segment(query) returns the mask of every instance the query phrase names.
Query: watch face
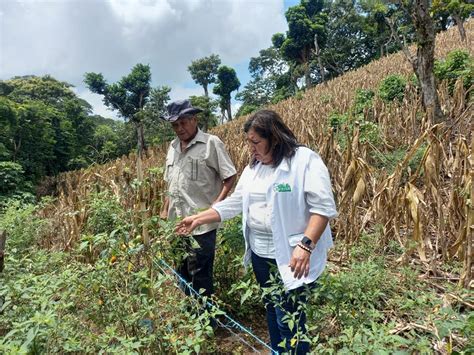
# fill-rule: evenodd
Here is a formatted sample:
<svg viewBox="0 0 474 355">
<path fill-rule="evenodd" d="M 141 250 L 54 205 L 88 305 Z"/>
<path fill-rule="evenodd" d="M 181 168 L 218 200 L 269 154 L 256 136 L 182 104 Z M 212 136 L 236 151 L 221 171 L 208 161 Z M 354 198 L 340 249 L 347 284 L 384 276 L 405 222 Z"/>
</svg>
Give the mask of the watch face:
<svg viewBox="0 0 474 355">
<path fill-rule="evenodd" d="M 311 246 L 312 242 L 309 238 L 305 236 L 304 238 L 303 236 L 302 243 L 307 246 Z"/>
</svg>

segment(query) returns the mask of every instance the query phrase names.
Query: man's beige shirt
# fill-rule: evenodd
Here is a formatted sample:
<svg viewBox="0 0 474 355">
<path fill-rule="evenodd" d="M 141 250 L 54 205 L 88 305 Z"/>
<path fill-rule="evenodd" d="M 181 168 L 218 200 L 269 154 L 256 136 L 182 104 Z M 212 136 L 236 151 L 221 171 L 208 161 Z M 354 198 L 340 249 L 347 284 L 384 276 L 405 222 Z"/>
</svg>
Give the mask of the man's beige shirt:
<svg viewBox="0 0 474 355">
<path fill-rule="evenodd" d="M 236 170 L 222 142 L 218 137 L 199 131 L 182 153 L 180 143 L 178 137 L 172 141 L 168 150 L 166 161 L 165 180 L 168 185 L 169 204 L 168 219 L 174 219 L 188 216 L 209 208 L 218 196 L 222 188 L 222 181 L 236 174 Z M 198 227 L 192 234 L 199 235 L 218 228 L 219 222 Z"/>
</svg>

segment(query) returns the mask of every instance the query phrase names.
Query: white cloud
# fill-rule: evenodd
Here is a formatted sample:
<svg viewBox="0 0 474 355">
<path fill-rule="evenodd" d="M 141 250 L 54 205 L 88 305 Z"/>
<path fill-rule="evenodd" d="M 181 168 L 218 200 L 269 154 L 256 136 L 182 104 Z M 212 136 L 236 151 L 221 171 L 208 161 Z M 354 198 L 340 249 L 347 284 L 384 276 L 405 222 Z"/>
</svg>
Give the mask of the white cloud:
<svg viewBox="0 0 474 355">
<path fill-rule="evenodd" d="M 79 89 L 73 88 L 73 91 L 81 98 L 87 101 L 93 108 L 93 113 L 107 118 L 121 119 L 116 111 L 112 111 L 103 104 L 103 97 L 90 91 L 86 89 Z"/>
<path fill-rule="evenodd" d="M 214 53 L 219 54 L 224 64 L 234 66 L 241 64 L 271 44 L 271 34 L 287 30 L 283 12 L 283 0 L 115 0 L 60 0 L 40 1 L 2 0 L 0 7 L 0 79 L 7 79 L 13 76 L 30 74 L 39 75 L 49 74 L 58 79 L 70 82 L 84 95 L 83 77 L 85 72 L 101 72 L 109 82 L 113 82 L 128 74 L 133 66 L 138 63 L 150 64 L 152 71 L 153 86 L 164 85 L 172 87 L 171 97 L 180 98 L 193 91 L 184 86 L 192 80 L 186 69 L 191 61 Z"/>
<path fill-rule="evenodd" d="M 138 0 L 132 1 L 114 0 L 110 0 L 109 3 L 113 12 L 125 23 L 132 25 L 134 24 L 151 23 L 158 21 L 166 16 L 174 16 L 176 14 L 167 1 L 156 1 Z"/>
<path fill-rule="evenodd" d="M 204 93 L 202 87 L 191 87 L 193 88 L 177 85 L 170 88 L 172 89 L 170 93 L 170 101 L 180 100 L 188 98 L 191 96 L 200 96 L 204 95 Z"/>
</svg>

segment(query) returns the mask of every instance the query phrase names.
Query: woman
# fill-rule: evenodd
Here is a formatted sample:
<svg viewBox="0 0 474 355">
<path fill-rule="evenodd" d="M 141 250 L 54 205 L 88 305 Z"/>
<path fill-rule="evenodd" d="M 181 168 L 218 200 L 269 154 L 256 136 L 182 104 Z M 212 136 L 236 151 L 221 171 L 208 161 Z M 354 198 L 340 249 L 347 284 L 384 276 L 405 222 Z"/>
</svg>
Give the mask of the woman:
<svg viewBox="0 0 474 355">
<path fill-rule="evenodd" d="M 215 204 L 209 209 L 198 214 L 184 218 L 175 230 L 180 234 L 188 234 L 200 225 L 229 219 L 241 213 L 246 249 L 243 264 L 247 265 L 251 261 L 257 281 L 262 288 L 269 287 L 273 269 L 277 270 L 286 291 L 283 297 L 270 295 L 266 297 L 266 311 L 272 349 L 282 352 L 287 351 L 299 353 L 309 352 L 309 344 L 296 335 L 305 333 L 305 315 L 297 305 L 301 302 L 305 302 L 304 289 L 312 286 L 323 271 L 326 264 L 327 251 L 332 245 L 332 239 L 328 221 L 337 216 L 328 170 L 319 156 L 311 150 L 298 144 L 297 139 L 275 111 L 261 110 L 251 116 L 245 124 L 244 129 L 252 156 L 251 162 L 244 170 L 233 194 L 225 200 Z M 297 326 L 288 327 L 286 314 L 294 314 L 299 311 Z M 286 344 L 283 348 L 278 344 Z"/>
</svg>

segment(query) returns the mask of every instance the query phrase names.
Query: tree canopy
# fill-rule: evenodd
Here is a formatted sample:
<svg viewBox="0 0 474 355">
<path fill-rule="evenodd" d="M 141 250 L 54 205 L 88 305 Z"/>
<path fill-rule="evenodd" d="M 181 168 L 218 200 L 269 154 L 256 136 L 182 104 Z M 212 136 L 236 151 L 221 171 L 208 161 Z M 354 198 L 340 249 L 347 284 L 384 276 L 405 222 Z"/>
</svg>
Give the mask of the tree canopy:
<svg viewBox="0 0 474 355">
<path fill-rule="evenodd" d="M 221 63 L 219 56 L 215 54 L 211 54 L 213 55 L 192 61 L 191 66 L 188 66 L 188 70 L 191 74 L 192 78 L 195 82 L 203 87 L 206 98 L 209 96 L 208 91 L 208 86 L 216 81 L 218 69 Z"/>
<path fill-rule="evenodd" d="M 86 73 L 84 81 L 88 88 L 93 92 L 103 96 L 103 101 L 106 106 L 118 111 L 123 118 L 134 123 L 137 133 L 138 151 L 140 155 L 146 147 L 143 128 L 142 110 L 148 101 L 151 88 L 151 71 L 149 65 L 140 64 L 136 64 L 132 69 L 130 74 L 124 77 L 116 83 L 108 84 L 101 73 Z"/>
<path fill-rule="evenodd" d="M 85 167 L 95 162 L 101 163 L 128 153 L 130 149 L 130 139 L 125 134 L 123 122 L 92 115 L 92 106 L 76 95 L 72 89 L 72 85 L 49 76 L 31 76 L 16 77 L 0 82 L 0 162 L 20 165 L 25 180 L 37 183 L 45 176 Z"/>
<path fill-rule="evenodd" d="M 236 90 L 240 87 L 240 82 L 237 77 L 236 73 L 234 69 L 224 65 L 219 67 L 217 75 L 217 80 L 216 84 L 213 89 L 214 94 L 218 95 L 220 99 L 219 103 L 221 108 L 222 113 L 227 112 L 227 118 L 229 121 L 232 120 L 231 106 L 231 93 Z"/>
</svg>

